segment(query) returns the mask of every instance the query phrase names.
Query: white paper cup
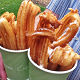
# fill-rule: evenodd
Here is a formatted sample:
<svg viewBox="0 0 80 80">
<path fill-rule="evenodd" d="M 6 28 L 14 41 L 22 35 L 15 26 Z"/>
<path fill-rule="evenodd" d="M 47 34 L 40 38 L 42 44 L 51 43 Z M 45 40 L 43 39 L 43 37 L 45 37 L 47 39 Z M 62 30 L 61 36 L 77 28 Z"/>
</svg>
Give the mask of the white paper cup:
<svg viewBox="0 0 80 80">
<path fill-rule="evenodd" d="M 65 71 L 53 71 L 45 69 L 38 65 L 31 59 L 30 54 L 30 50 L 28 51 L 29 65 L 29 80 L 66 80 L 66 79 L 70 73 L 71 72 L 77 67 L 77 60 L 73 68 L 69 70 Z"/>
<path fill-rule="evenodd" d="M 4 65 L 5 69 L 8 79 L 9 80 L 29 80 L 29 60 L 27 55 L 28 51 L 28 49 L 24 50 L 12 50 L 6 49 L 0 46 L 0 49 L 3 60 Z"/>
</svg>

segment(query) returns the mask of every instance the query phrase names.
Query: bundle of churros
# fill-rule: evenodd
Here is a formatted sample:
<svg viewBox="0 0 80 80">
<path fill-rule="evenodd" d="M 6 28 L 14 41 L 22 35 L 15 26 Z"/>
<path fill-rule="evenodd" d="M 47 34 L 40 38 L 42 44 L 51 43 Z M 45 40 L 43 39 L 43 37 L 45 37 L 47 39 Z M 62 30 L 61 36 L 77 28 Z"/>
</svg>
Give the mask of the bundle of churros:
<svg viewBox="0 0 80 80">
<path fill-rule="evenodd" d="M 79 28 L 80 22 L 77 8 L 76 10 L 74 10 L 70 8 L 70 10 L 72 11 L 67 14 L 59 21 L 57 19 L 52 13 L 51 15 L 51 11 L 47 12 L 45 12 L 41 13 L 39 17 L 40 17 L 40 20 L 38 24 L 37 29 L 31 36 L 32 40 L 32 45 L 30 47 L 30 53 L 32 60 L 40 66 L 47 69 L 55 71 L 57 70 L 60 71 L 65 71 L 71 69 L 74 65 L 76 61 L 76 60 L 80 59 L 80 55 L 79 55 L 76 53 L 74 51 L 69 45 L 68 43 L 73 39 L 76 34 Z M 50 26 L 51 25 L 53 26 Z"/>
<path fill-rule="evenodd" d="M 52 14 L 52 11 L 46 12 L 44 12 L 40 13 L 39 17 L 40 19 L 37 26 L 36 30 L 34 29 L 35 27 L 35 19 L 36 15 L 40 12 L 40 7 L 36 5 L 30 0 L 26 1 L 27 0 L 24 0 L 21 4 L 18 11 L 17 16 L 17 20 L 15 20 L 16 16 L 12 13 L 6 12 L 0 16 L 0 45 L 5 48 L 7 49 L 14 50 L 22 50 L 26 49 L 30 47 L 30 55 L 33 61 L 40 66 L 47 69 L 52 70 L 57 70 L 62 71 L 71 69 L 74 65 L 76 61 L 76 60 L 80 59 L 80 55 L 79 55 L 76 53 L 74 51 L 68 44 L 76 34 L 78 30 L 80 24 L 79 19 L 80 19 L 78 13 L 78 9 L 74 10 L 70 8 L 71 12 L 70 12 L 66 15 L 60 20 L 56 20 L 58 19 Z"/>
<path fill-rule="evenodd" d="M 7 12 L 3 13 L 0 17 L 0 45 L 4 47 L 5 48 L 13 50 L 23 50 L 29 48 L 30 43 L 31 39 L 30 41 L 30 36 L 34 31 L 35 18 L 36 16 L 40 11 L 40 7 L 34 4 L 33 3 L 31 0 L 24 0 L 21 4 L 18 11 L 17 16 L 17 20 L 15 20 L 16 16 L 15 17 L 14 13 L 11 13 Z"/>
</svg>

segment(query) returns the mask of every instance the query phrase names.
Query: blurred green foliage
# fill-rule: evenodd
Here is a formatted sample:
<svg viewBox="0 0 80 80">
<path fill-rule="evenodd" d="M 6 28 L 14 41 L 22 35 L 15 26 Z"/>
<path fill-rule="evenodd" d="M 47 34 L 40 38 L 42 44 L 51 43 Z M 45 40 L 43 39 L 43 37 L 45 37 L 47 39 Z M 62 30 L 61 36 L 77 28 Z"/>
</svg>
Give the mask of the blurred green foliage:
<svg viewBox="0 0 80 80">
<path fill-rule="evenodd" d="M 17 13 L 21 3 L 23 0 L 0 0 L 0 15 L 1 15 L 5 12 L 7 11 L 11 13 L 12 11 L 16 16 L 17 18 Z M 42 13 L 46 8 L 45 7 L 38 5 L 39 6 L 40 6 L 41 10 Z"/>
</svg>

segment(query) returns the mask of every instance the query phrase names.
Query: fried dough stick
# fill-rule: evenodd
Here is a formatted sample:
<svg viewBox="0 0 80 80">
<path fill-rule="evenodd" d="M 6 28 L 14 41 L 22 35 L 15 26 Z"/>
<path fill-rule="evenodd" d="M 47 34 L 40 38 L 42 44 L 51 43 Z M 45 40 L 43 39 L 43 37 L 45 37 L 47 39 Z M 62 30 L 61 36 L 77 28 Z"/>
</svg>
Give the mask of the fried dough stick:
<svg viewBox="0 0 80 80">
<path fill-rule="evenodd" d="M 43 17 L 46 22 L 47 24 L 47 22 L 51 24 L 53 27 L 54 25 L 54 29 L 58 28 L 60 24 L 61 25 L 64 23 L 61 21 L 57 20 L 56 16 L 53 15 L 55 14 L 50 14 L 53 12 L 51 11 L 47 12 L 43 12 L 40 16 L 42 19 Z"/>
<path fill-rule="evenodd" d="M 38 45 L 41 45 L 37 48 L 39 48 L 38 51 L 39 49 L 38 54 L 38 65 L 39 65 L 47 69 L 48 62 L 48 58 L 49 56 L 47 51 L 48 49 L 49 43 L 49 39 L 44 38 L 40 40 L 40 44 Z"/>
<path fill-rule="evenodd" d="M 68 66 L 70 69 L 70 66 L 72 66 L 75 64 L 76 60 L 80 59 L 80 55 L 79 55 L 76 53 L 74 51 L 68 44 L 63 48 L 59 46 L 56 47 L 51 54 L 49 58 L 51 63 L 55 64 L 59 64 L 61 67 L 66 67 L 68 70 Z M 64 69 L 66 68 L 62 68 Z M 72 68 L 73 67 L 71 67 L 71 68 Z"/>
<path fill-rule="evenodd" d="M 36 60 L 37 56 L 36 58 L 36 52 L 37 48 L 36 50 L 37 46 L 36 48 L 37 43 L 34 39 L 32 42 L 32 45 L 30 47 L 30 55 L 32 59 L 36 64 L 37 62 L 37 58 Z"/>
<path fill-rule="evenodd" d="M 37 29 L 41 28 L 42 26 L 43 28 L 47 27 L 45 28 L 50 27 L 50 25 L 54 26 L 55 29 L 59 27 L 59 25 L 62 25 L 64 23 L 62 21 L 58 21 L 56 17 L 57 16 L 55 16 L 52 14 L 50 13 L 53 11 L 48 11 L 50 12 L 44 12 L 39 15 L 40 19 L 39 23 L 38 24 Z"/>
<path fill-rule="evenodd" d="M 52 42 L 57 39 L 56 38 L 55 32 L 53 28 L 40 28 L 36 30 L 31 36 L 32 39 L 37 39 L 38 38 L 39 39 L 43 37 L 43 38 L 47 38 L 50 39 L 51 43 Z"/>
<path fill-rule="evenodd" d="M 13 30 L 15 35 L 17 35 L 17 21 L 13 21 L 9 23 L 11 26 Z"/>
<path fill-rule="evenodd" d="M 3 47 L 9 49 L 13 50 L 17 50 L 16 41 L 16 39 L 13 31 L 12 28 L 8 22 L 5 18 L 1 18 L 0 21 L 0 30 L 2 41 Z"/>
<path fill-rule="evenodd" d="M 48 13 L 43 13 L 40 15 L 40 20 L 37 27 L 37 30 L 32 34 L 32 36 L 31 36 L 34 39 L 38 40 L 38 44 L 40 45 L 37 47 L 38 49 L 37 49 L 38 51 L 37 51 L 37 55 L 38 55 L 38 62 L 37 63 L 38 65 L 41 65 L 42 67 L 47 68 L 48 65 L 48 58 L 49 56 L 47 51 L 48 51 L 48 46 L 49 46 L 50 41 L 53 41 L 56 40 L 56 37 L 54 32 L 55 32 L 53 28 L 50 28 L 50 24 L 52 23 L 55 26 L 55 24 L 59 24 L 60 25 L 61 23 L 57 21 L 56 17 L 54 15 L 51 15 L 51 12 L 48 12 Z M 51 23 L 50 20 L 52 20 Z M 54 19 L 53 17 L 55 17 Z M 46 17 L 45 17 L 46 16 Z M 51 16 L 51 17 L 50 16 Z M 50 17 L 50 18 L 49 17 Z M 50 18 L 51 18 L 51 19 Z"/>
<path fill-rule="evenodd" d="M 47 50 L 48 52 L 48 46 L 50 45 L 50 41 L 56 40 L 55 34 L 53 30 L 50 28 L 51 29 L 47 28 L 49 29 L 45 28 L 41 28 L 37 30 L 31 35 L 32 41 L 30 49 L 31 48 L 30 56 L 31 55 L 33 61 L 37 63 L 37 64 L 43 66 L 41 67 L 47 68 L 48 62 L 48 58 L 49 56 Z"/>
<path fill-rule="evenodd" d="M 0 18 L 6 18 L 8 21 L 9 22 L 15 21 L 16 15 L 15 17 L 14 13 L 12 13 L 6 12 L 2 14 Z"/>
<path fill-rule="evenodd" d="M 37 27 L 37 30 L 41 28 L 50 28 L 50 25 L 52 23 L 52 25 L 54 25 L 55 26 L 56 23 L 57 25 L 63 24 L 57 21 L 57 18 L 55 16 L 51 14 L 51 12 L 45 13 L 45 12 L 40 15 L 40 20 Z M 44 68 L 47 68 L 48 65 L 48 61 L 47 61 L 48 59 L 46 59 L 46 63 L 45 63 L 46 65 L 43 64 L 44 62 L 41 62 L 41 64 L 38 63 L 39 65 L 42 65 Z M 41 33 L 36 32 L 32 34 L 37 36 L 41 35 L 42 36 L 42 32 L 41 31 L 39 31 Z M 50 35 L 45 34 L 48 38 L 51 38 L 51 37 L 49 37 Z M 45 44 L 46 41 L 44 42 L 44 39 L 43 39 L 43 44 Z M 53 28 L 52 28 L 53 32 L 54 32 Z M 42 44 L 40 44 L 42 48 Z M 46 55 L 48 55 L 48 53 L 46 53 Z M 41 51 L 41 48 L 40 48 L 40 51 Z M 50 34 L 50 33 L 48 32 Z M 48 48 L 48 47 L 46 46 Z M 50 21 L 51 21 L 51 22 Z M 45 33 L 45 32 L 44 33 Z M 46 33 L 47 33 L 47 32 Z M 44 36 L 44 35 L 43 35 Z M 34 37 L 35 37 L 35 36 Z M 53 37 L 53 36 L 52 36 Z M 39 37 L 38 37 L 39 38 Z M 45 49 L 45 48 L 44 48 Z M 44 53 L 45 54 L 45 53 Z M 48 57 L 47 57 L 48 58 Z"/>
<path fill-rule="evenodd" d="M 56 40 L 56 37 L 54 32 L 55 32 L 53 28 L 50 28 L 50 24 L 54 25 L 54 27 L 56 23 L 57 24 L 59 25 L 63 23 L 58 21 L 57 20 L 55 16 L 50 13 L 52 12 L 47 12 L 49 13 L 42 13 L 40 16 L 40 20 L 37 27 L 36 31 L 31 35 L 32 40 L 35 40 L 34 44 L 35 42 L 34 46 L 36 46 L 34 50 L 34 47 L 31 47 L 31 51 L 34 51 L 34 52 L 30 54 L 33 55 L 32 57 L 33 60 L 34 58 L 34 60 L 37 64 L 43 66 L 41 67 L 47 68 L 48 66 L 48 56 L 49 58 L 48 49 L 49 44 L 50 46 L 50 41 L 52 41 Z M 36 55 L 34 56 L 33 53 L 34 54 Z M 36 53 L 35 51 L 36 50 Z"/>
<path fill-rule="evenodd" d="M 72 11 L 68 13 L 60 20 L 64 23 L 61 25 L 56 29 L 55 30 L 55 31 L 57 38 L 61 36 L 67 27 L 68 27 L 69 23 L 73 22 L 77 19 L 80 24 L 78 12 L 77 8 L 76 10 L 73 10 L 72 8 L 68 9 Z"/>
<path fill-rule="evenodd" d="M 26 40 L 25 36 L 26 28 L 26 20 L 27 16 L 26 12 L 27 8 L 26 9 L 27 1 L 23 1 L 20 6 L 19 11 L 18 9 L 17 20 L 17 45 L 19 50 L 22 49 L 26 49 Z M 26 13 L 26 17 L 25 15 Z M 27 12 L 28 12 L 28 11 L 27 10 Z M 22 19 L 23 18 L 25 19 Z"/>
<path fill-rule="evenodd" d="M 15 21 L 16 15 L 15 17 L 14 13 L 13 13 L 6 12 L 2 14 L 0 18 L 6 18 L 10 24 L 10 25 L 12 28 L 16 36 L 17 30 L 17 23 L 16 25 L 17 21 Z"/>
<path fill-rule="evenodd" d="M 72 61 L 74 62 L 67 66 L 60 66 L 58 70 L 60 71 L 64 71 L 69 70 L 73 67 L 76 62 L 77 61 Z"/>
<path fill-rule="evenodd" d="M 58 27 L 60 28 L 55 29 L 55 32 L 58 39 L 61 35 L 62 35 L 65 30 L 69 25 L 69 24 L 74 22 L 76 19 L 78 23 L 80 23 L 79 18 L 78 10 L 76 9 L 77 10 L 69 9 L 70 10 L 72 11 L 70 12 L 64 16 L 64 17 L 60 20 L 64 23 Z"/>
<path fill-rule="evenodd" d="M 50 46 L 48 50 L 49 58 L 48 69 L 51 70 L 56 71 L 57 68 L 59 64 L 58 63 L 59 59 L 61 58 L 62 52 L 62 48 L 58 46 L 58 47 L 55 48 L 57 49 L 51 49 Z M 54 62 L 54 63 L 51 61 L 52 59 Z M 53 57 L 52 58 L 52 56 L 53 56 Z"/>
<path fill-rule="evenodd" d="M 34 39 L 32 42 L 32 44 L 30 48 L 30 53 L 32 60 L 38 64 L 39 65 L 45 68 L 47 68 L 48 62 L 48 58 L 49 56 L 47 52 L 48 47 L 49 43 L 49 39 L 43 38 L 39 39 L 41 40 L 37 39 Z"/>
<path fill-rule="evenodd" d="M 27 39 L 28 39 L 28 36 L 34 31 L 34 21 L 35 21 L 35 17 L 39 11 L 40 12 L 40 8 L 32 3 L 30 0 L 28 1 L 25 0 L 21 4 L 17 15 L 17 45 L 18 45 L 18 49 L 21 49 L 22 50 L 22 49 L 25 49 L 29 47 L 29 43 L 26 41 L 26 32 L 27 32 Z M 29 35 L 28 34 L 29 34 Z"/>
<path fill-rule="evenodd" d="M 48 64 L 47 70 L 48 69 L 54 71 L 56 71 L 58 66 L 58 64 L 54 64 L 49 61 Z"/>
<path fill-rule="evenodd" d="M 53 47 L 59 46 L 63 47 L 72 40 L 72 37 L 73 39 L 76 34 L 78 30 L 79 26 L 79 24 L 72 24 L 72 26 L 71 24 L 69 28 L 67 28 L 66 32 L 61 35 L 57 40 L 58 41 L 54 41 L 51 45 L 53 45 L 50 47 L 55 48 Z"/>
<path fill-rule="evenodd" d="M 56 33 L 56 35 L 58 38 L 57 38 L 57 41 L 55 41 L 52 43 L 52 46 L 50 47 L 55 48 L 56 46 L 60 46 L 63 47 L 72 40 L 72 38 L 74 38 L 75 35 L 75 36 L 79 28 L 79 15 L 78 14 L 74 12 L 73 16 L 69 17 L 71 19 L 74 21 L 70 22 L 70 20 L 67 19 L 63 24 L 64 26 L 60 27 L 60 28 L 59 30 L 58 33 Z M 62 33 L 64 30 L 61 29 L 65 29 L 68 26 L 68 28 L 66 29 L 66 31 L 62 34 Z M 68 20 L 69 23 L 68 24 L 66 24 L 66 21 Z M 58 34 L 60 35 L 61 34 L 61 36 L 58 36 Z M 66 26 L 66 25 L 68 25 Z M 59 33 L 61 33 L 59 34 Z M 65 26 L 66 26 L 66 27 Z"/>
<path fill-rule="evenodd" d="M 27 35 L 27 40 L 28 44 L 27 42 L 27 48 L 31 46 L 30 45 L 31 41 L 30 36 L 35 30 L 34 27 L 35 29 L 35 18 L 38 13 L 41 12 L 40 9 L 40 7 L 34 4 L 30 1 L 31 5 L 30 3 L 30 8 L 31 8 L 28 14 L 27 27 L 27 32 L 29 35 Z"/>
</svg>

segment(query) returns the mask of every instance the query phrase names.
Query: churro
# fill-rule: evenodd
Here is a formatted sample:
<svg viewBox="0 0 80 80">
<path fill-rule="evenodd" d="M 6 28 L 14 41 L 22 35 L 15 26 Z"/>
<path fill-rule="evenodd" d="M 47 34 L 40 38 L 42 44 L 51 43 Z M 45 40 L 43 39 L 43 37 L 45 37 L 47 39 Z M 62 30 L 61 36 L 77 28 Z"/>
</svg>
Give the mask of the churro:
<svg viewBox="0 0 80 80">
<path fill-rule="evenodd" d="M 2 41 L 3 47 L 8 49 L 17 50 L 16 39 L 13 31 L 11 26 L 10 26 L 8 22 L 5 18 L 1 18 L 0 21 L 0 30 Z"/>
<path fill-rule="evenodd" d="M 31 2 L 30 0 L 28 1 L 25 0 L 22 2 L 17 15 L 17 41 L 18 49 L 22 49 L 20 50 L 28 48 L 30 43 L 29 44 L 30 38 L 30 34 L 32 34 L 34 30 L 35 16 L 36 16 L 39 11 L 40 13 L 40 7 L 39 7 Z M 27 37 L 27 39 L 25 38 Z M 26 35 L 27 33 L 27 36 Z"/>
</svg>

